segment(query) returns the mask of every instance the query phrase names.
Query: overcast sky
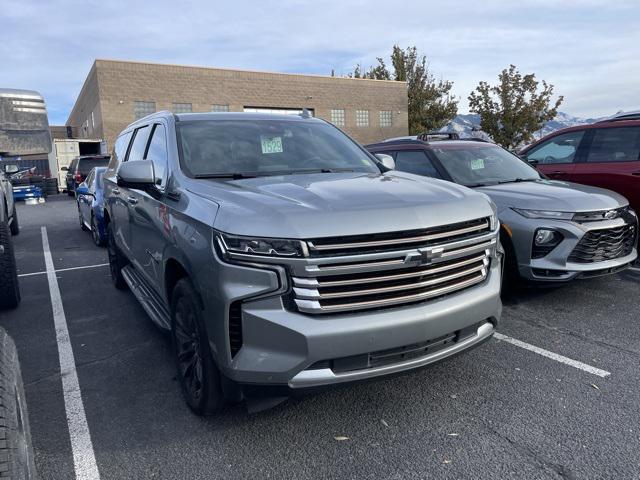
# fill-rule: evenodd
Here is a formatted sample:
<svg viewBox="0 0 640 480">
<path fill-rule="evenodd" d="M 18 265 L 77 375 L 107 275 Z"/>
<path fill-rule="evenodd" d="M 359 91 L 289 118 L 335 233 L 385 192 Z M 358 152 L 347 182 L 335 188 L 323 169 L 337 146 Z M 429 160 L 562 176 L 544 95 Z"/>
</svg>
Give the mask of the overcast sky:
<svg viewBox="0 0 640 480">
<path fill-rule="evenodd" d="M 636 0 L 596 1 L 521 0 L 517 1 L 433 2 L 386 0 L 355 1 L 343 0 L 272 0 L 223 2 L 210 0 L 165 1 L 111 0 L 0 0 L 0 87 L 36 89 L 46 97 L 51 124 L 64 124 L 95 57 L 301 73 L 329 74 L 333 67 L 337 74 L 345 74 L 357 63 L 372 65 L 378 55 L 387 57 L 393 44 L 404 46 L 414 45 L 428 57 L 433 73 L 455 82 L 454 93 L 461 98 L 460 113 L 467 113 L 467 95 L 481 79 L 494 82 L 499 72 L 513 62 L 523 73 L 533 73 L 555 85 L 556 93 L 566 96 L 560 110 L 582 117 L 610 115 L 619 110 L 640 109 L 640 27 L 640 3 Z"/>
</svg>

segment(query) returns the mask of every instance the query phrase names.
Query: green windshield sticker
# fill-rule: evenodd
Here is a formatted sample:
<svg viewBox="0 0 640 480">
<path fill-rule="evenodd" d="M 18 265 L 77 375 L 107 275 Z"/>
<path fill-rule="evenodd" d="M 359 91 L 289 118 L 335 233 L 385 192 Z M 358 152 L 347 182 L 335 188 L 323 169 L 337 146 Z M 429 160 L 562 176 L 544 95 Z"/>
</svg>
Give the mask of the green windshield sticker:
<svg viewBox="0 0 640 480">
<path fill-rule="evenodd" d="M 261 143 L 262 153 L 264 154 L 283 153 L 283 147 L 282 138 L 279 136 L 271 136 L 261 135 Z"/>
<path fill-rule="evenodd" d="M 484 159 L 480 158 L 479 159 L 475 159 L 471 160 L 471 169 L 473 170 L 477 170 L 484 169 L 485 167 L 484 163 Z"/>
</svg>

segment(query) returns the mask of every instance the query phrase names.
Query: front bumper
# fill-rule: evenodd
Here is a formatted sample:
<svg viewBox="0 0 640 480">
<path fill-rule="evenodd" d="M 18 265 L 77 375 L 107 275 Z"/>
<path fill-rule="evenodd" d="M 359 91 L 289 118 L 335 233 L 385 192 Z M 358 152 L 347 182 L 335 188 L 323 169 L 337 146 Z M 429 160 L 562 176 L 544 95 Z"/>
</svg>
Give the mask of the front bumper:
<svg viewBox="0 0 640 480">
<path fill-rule="evenodd" d="M 486 280 L 480 284 L 450 295 L 420 303 L 376 310 L 326 315 L 311 315 L 298 312 L 285 305 L 286 299 L 279 290 L 275 295 L 267 293 L 281 288 L 279 271 L 226 263 L 216 257 L 215 274 L 217 281 L 201 291 L 206 292 L 204 301 L 211 346 L 217 363 L 225 377 L 239 384 L 283 386 L 293 389 L 328 385 L 377 377 L 420 367 L 466 350 L 490 337 L 499 321 L 502 309 L 500 295 L 502 266 L 500 258 L 493 258 Z M 450 334 L 480 324 L 475 333 L 447 347 L 407 361 L 399 361 L 381 368 L 365 368 L 349 373 L 335 373 L 329 368 L 309 370 L 317 362 L 355 356 L 413 345 Z M 229 350 L 227 322 L 216 321 L 232 302 L 240 298 L 253 298 L 242 302 L 242 348 L 232 357 Z M 262 292 L 272 296 L 253 299 Z"/>
<path fill-rule="evenodd" d="M 569 260 L 572 253 L 582 238 L 590 231 L 620 227 L 629 223 L 621 218 L 605 221 L 578 223 L 574 222 L 542 219 L 528 219 L 509 209 L 506 209 L 500 213 L 500 220 L 503 225 L 507 225 L 512 232 L 511 238 L 517 261 L 518 272 L 523 279 L 536 282 L 566 282 L 577 278 L 604 275 L 618 272 L 630 266 L 638 257 L 637 248 L 633 249 L 630 254 L 610 260 L 588 263 L 576 263 Z M 532 248 L 535 231 L 540 228 L 551 229 L 560 232 L 564 238 L 551 252 L 542 258 L 532 259 Z"/>
</svg>

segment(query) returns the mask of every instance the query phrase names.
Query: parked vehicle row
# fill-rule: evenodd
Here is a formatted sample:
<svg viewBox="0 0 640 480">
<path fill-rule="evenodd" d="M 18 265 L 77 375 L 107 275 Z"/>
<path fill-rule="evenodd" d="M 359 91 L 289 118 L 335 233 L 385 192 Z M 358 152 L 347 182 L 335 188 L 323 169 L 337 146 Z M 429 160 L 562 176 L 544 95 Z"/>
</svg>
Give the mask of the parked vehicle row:
<svg viewBox="0 0 640 480">
<path fill-rule="evenodd" d="M 489 142 L 438 136 L 393 139 L 363 148 L 329 123 L 313 117 L 238 113 L 178 114 L 160 112 L 131 123 L 118 137 L 108 167 L 94 168 L 84 182 L 75 189 L 81 228 L 91 230 L 95 245 L 106 245 L 114 287 L 131 290 L 156 325 L 171 332 L 180 382 L 187 403 L 198 415 L 218 412 L 226 402 L 246 400 L 256 408 L 299 392 L 406 371 L 438 361 L 489 340 L 500 320 L 503 257 L 507 275 L 536 282 L 559 282 L 617 272 L 629 266 L 637 257 L 638 219 L 625 197 L 604 189 L 549 179 L 520 158 Z"/>
<path fill-rule="evenodd" d="M 372 152 L 393 155 L 397 169 L 421 175 L 448 180 L 485 193 L 496 203 L 501 224 L 501 241 L 506 253 L 506 271 L 508 275 L 530 281 L 559 282 L 617 272 L 631 265 L 638 256 L 635 248 L 638 231 L 638 220 L 634 211 L 624 197 L 612 191 L 599 188 L 548 179 L 513 154 L 494 144 L 476 140 L 450 140 L 427 142 L 419 140 L 397 140 L 366 146 Z"/>
</svg>

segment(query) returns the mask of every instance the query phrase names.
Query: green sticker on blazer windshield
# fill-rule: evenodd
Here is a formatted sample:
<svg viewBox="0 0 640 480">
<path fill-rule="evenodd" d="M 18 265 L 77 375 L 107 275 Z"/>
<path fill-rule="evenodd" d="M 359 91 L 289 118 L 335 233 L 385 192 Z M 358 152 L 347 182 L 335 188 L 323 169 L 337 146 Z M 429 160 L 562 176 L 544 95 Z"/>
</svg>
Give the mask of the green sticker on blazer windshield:
<svg viewBox="0 0 640 480">
<path fill-rule="evenodd" d="M 485 167 L 484 163 L 484 159 L 480 158 L 479 159 L 475 159 L 471 160 L 471 169 L 473 170 L 477 170 L 484 169 Z"/>
<path fill-rule="evenodd" d="M 283 153 L 283 147 L 282 138 L 279 136 L 275 136 L 261 135 L 261 143 L 262 153 L 264 154 Z"/>
</svg>

